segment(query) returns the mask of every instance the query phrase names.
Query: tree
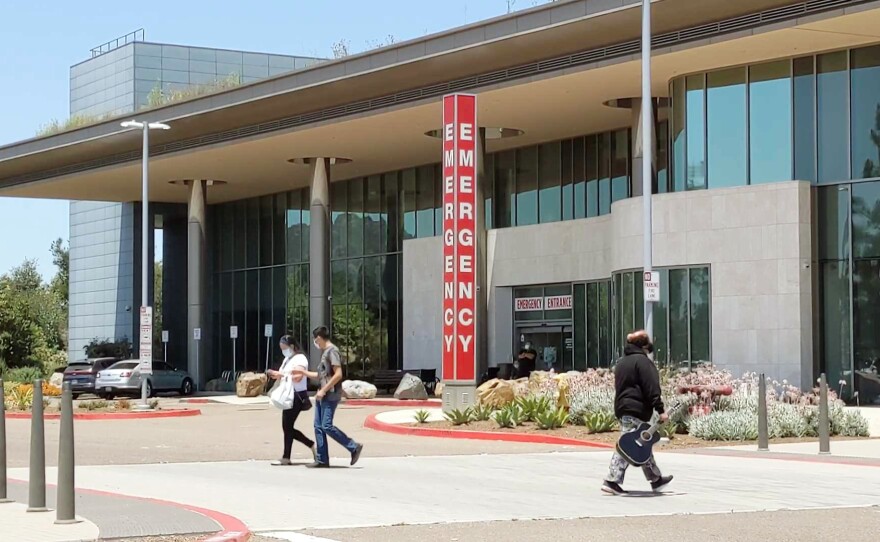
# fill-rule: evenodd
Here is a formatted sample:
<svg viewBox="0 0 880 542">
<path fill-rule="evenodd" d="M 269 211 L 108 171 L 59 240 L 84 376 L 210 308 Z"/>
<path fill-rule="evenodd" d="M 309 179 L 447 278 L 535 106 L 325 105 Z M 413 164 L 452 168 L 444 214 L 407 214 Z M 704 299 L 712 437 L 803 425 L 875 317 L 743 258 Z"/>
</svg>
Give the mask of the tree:
<svg viewBox="0 0 880 542">
<path fill-rule="evenodd" d="M 344 39 L 340 39 L 340 40 L 332 44 L 331 48 L 334 58 L 338 59 L 346 57 L 350 55 L 349 49 L 350 45 L 349 41 Z"/>
<path fill-rule="evenodd" d="M 69 247 L 64 246 L 62 241 L 59 237 L 49 248 L 53 258 L 53 263 L 57 268 L 56 274 L 51 283 L 51 288 L 65 308 L 67 307 L 69 299 Z"/>
<path fill-rule="evenodd" d="M 159 261 L 154 263 L 154 291 L 153 314 L 153 336 L 154 350 L 157 352 L 156 357 L 161 358 L 164 354 L 164 344 L 162 343 L 161 336 L 163 328 L 163 317 L 162 313 L 163 303 L 163 263 Z"/>
</svg>

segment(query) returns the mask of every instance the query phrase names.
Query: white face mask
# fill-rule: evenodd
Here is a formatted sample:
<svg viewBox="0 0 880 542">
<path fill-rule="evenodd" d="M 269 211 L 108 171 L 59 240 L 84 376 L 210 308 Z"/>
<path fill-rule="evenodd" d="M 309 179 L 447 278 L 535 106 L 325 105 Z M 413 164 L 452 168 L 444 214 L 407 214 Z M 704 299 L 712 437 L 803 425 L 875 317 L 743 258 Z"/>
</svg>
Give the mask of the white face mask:
<svg viewBox="0 0 880 542">
<path fill-rule="evenodd" d="M 316 339 L 314 342 L 313 340 L 313 345 L 314 345 L 316 349 L 321 350 L 321 348 Z"/>
<path fill-rule="evenodd" d="M 293 351 L 291 349 L 287 348 L 281 351 L 285 357 L 290 357 L 293 355 Z"/>
</svg>

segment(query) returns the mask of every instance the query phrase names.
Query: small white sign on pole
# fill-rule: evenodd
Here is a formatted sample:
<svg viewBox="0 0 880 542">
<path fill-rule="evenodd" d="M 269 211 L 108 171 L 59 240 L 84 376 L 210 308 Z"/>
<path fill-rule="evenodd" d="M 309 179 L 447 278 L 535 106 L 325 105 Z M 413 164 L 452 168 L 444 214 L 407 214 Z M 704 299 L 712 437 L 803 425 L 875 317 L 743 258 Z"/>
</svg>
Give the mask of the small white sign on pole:
<svg viewBox="0 0 880 542">
<path fill-rule="evenodd" d="M 644 300 L 651 302 L 657 302 L 661 301 L 660 286 L 660 273 L 655 271 L 644 273 Z"/>
<path fill-rule="evenodd" d="M 169 331 L 165 330 L 163 330 L 162 333 L 162 342 L 167 344 L 169 341 Z"/>
<path fill-rule="evenodd" d="M 152 375 L 152 332 L 153 316 L 152 307 L 142 306 L 140 310 L 139 357 L 139 369 L 142 374 Z"/>
<path fill-rule="evenodd" d="M 266 324 L 264 328 L 264 336 L 270 339 L 273 335 L 273 325 L 271 324 Z"/>
<path fill-rule="evenodd" d="M 236 339 L 238 338 L 239 330 L 238 326 L 230 326 L 230 338 L 232 339 Z"/>
<path fill-rule="evenodd" d="M 193 331 L 193 339 L 199 342 L 202 338 L 201 328 L 194 328 Z"/>
</svg>

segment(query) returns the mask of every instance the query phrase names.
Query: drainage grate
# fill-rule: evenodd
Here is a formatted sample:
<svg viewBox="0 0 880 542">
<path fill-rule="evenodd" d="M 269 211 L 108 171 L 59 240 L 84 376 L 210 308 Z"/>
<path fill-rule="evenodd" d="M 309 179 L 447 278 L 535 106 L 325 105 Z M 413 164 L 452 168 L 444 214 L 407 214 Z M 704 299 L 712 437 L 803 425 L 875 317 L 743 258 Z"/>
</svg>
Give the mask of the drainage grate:
<svg viewBox="0 0 880 542">
<path fill-rule="evenodd" d="M 403 104 L 427 98 L 438 97 L 453 91 L 471 90 L 485 85 L 515 80 L 541 73 L 549 73 L 567 68 L 640 53 L 641 45 L 639 39 L 478 75 L 385 96 L 289 117 L 256 125 L 248 126 L 157 146 L 151 149 L 151 156 L 155 156 L 300 126 L 319 121 L 338 119 L 352 114 L 381 109 L 390 105 Z M 875 0 L 809 0 L 805 2 L 778 7 L 768 10 L 654 36 L 651 44 L 656 48 L 667 47 L 787 20 L 810 14 L 815 14 L 870 2 Z M 12 186 L 139 159 L 141 155 L 139 150 L 62 167 L 9 178 L 2 183 L 6 186 Z"/>
</svg>

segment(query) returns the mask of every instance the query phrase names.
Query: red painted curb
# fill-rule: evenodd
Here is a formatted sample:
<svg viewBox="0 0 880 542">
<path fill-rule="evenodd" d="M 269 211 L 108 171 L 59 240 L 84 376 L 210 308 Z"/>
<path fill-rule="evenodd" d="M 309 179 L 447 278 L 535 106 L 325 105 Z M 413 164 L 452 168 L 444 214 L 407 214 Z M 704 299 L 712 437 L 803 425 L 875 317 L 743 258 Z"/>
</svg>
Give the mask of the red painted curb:
<svg viewBox="0 0 880 542">
<path fill-rule="evenodd" d="M 74 413 L 74 420 L 118 420 L 141 419 L 168 418 L 189 417 L 201 415 L 200 409 L 176 409 L 174 410 L 164 410 L 152 412 L 116 412 L 94 413 Z M 31 414 L 26 412 L 6 412 L 6 419 L 31 419 Z M 55 420 L 60 419 L 60 413 L 44 413 L 44 420 Z"/>
<path fill-rule="evenodd" d="M 613 450 L 613 446 L 608 444 L 554 436 L 525 433 L 507 433 L 464 430 L 438 429 L 413 427 L 387 423 L 379 421 L 376 414 L 372 414 L 364 421 L 364 427 L 376 430 L 395 434 L 442 438 L 482 440 L 542 444 L 554 444 Z"/>
<path fill-rule="evenodd" d="M 110 497 L 144 501 L 179 508 L 205 516 L 219 525 L 221 530 L 205 538 L 200 542 L 248 542 L 252 534 L 246 524 L 237 518 L 224 513 L 194 506 L 160 499 L 138 497 L 99 490 L 76 488 L 77 492 Z M 27 481 L 10 479 L 9 481 L 27 485 Z M 47 487 L 56 487 L 56 484 L 47 484 Z"/>
<path fill-rule="evenodd" d="M 371 406 L 394 407 L 419 407 L 438 408 L 442 406 L 441 400 L 410 400 L 388 399 L 347 399 L 341 404 L 352 406 Z"/>
</svg>

